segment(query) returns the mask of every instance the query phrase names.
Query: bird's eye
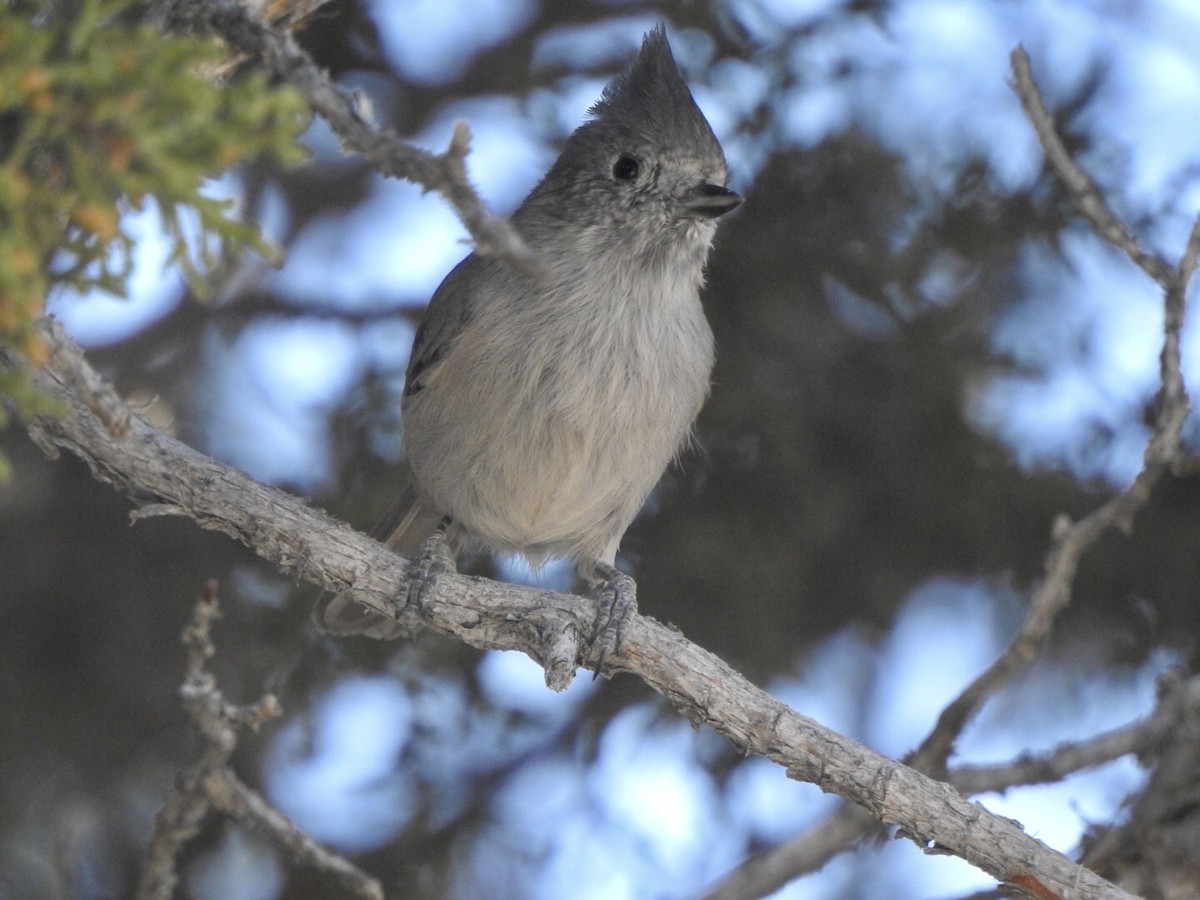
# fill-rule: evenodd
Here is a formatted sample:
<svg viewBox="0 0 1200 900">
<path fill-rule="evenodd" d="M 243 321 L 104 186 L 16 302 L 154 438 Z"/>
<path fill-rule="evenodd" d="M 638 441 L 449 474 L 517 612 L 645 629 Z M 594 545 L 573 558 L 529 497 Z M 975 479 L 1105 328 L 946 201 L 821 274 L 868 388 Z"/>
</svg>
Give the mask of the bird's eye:
<svg viewBox="0 0 1200 900">
<path fill-rule="evenodd" d="M 636 179 L 639 173 L 640 166 L 637 160 L 630 156 L 622 156 L 615 163 L 613 169 L 613 176 L 619 180 L 631 180 Z"/>
</svg>

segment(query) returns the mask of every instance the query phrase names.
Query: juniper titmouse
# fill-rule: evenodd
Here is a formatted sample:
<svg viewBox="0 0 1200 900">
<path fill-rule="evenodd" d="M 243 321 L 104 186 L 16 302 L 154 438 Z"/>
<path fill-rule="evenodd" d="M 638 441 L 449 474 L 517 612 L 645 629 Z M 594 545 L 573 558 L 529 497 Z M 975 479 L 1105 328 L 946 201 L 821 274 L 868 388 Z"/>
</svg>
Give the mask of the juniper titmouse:
<svg viewBox="0 0 1200 900">
<path fill-rule="evenodd" d="M 536 256 L 538 272 L 524 272 L 503 259 L 472 253 L 447 276 L 434 295 L 416 335 L 401 403 L 405 446 L 411 471 L 409 488 L 375 535 L 404 556 L 448 557 L 437 526 L 445 519 L 458 542 L 493 551 L 520 553 L 536 565 L 549 558 L 569 558 L 598 592 L 606 608 L 597 635 L 601 656 L 616 643 L 622 619 L 634 608 L 634 581 L 613 567 L 619 542 L 656 482 L 685 441 L 707 395 L 714 356 L 713 337 L 698 296 L 717 218 L 740 204 L 740 196 L 724 187 L 728 172 L 723 152 L 683 80 L 661 26 L 648 34 L 631 69 L 608 85 L 585 123 L 571 135 L 555 164 L 512 216 L 512 223 Z M 319 604 L 316 621 L 327 631 L 389 637 L 399 634 L 396 622 L 362 608 L 346 593 Z"/>
</svg>

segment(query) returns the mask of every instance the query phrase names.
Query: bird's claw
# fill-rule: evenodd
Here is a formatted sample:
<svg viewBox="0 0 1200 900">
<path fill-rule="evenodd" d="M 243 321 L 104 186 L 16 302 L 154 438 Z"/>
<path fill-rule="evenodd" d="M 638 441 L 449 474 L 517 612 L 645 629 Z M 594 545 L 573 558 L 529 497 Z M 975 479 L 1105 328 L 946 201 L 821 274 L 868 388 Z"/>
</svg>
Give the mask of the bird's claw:
<svg viewBox="0 0 1200 900">
<path fill-rule="evenodd" d="M 623 640 L 629 623 L 637 612 L 636 585 L 632 577 L 611 565 L 597 562 L 594 567 L 597 578 L 592 587 L 592 596 L 599 601 L 600 606 L 591 640 L 591 656 L 595 661 L 593 678 L 599 676 L 609 655 L 616 652 Z"/>
<path fill-rule="evenodd" d="M 424 540 L 417 555 L 413 560 L 408 573 L 406 590 L 401 599 L 405 608 L 413 608 L 422 613 L 426 611 L 428 602 L 440 576 L 447 573 L 455 574 L 457 570 L 453 554 L 448 541 L 446 524 L 442 523 Z"/>
</svg>

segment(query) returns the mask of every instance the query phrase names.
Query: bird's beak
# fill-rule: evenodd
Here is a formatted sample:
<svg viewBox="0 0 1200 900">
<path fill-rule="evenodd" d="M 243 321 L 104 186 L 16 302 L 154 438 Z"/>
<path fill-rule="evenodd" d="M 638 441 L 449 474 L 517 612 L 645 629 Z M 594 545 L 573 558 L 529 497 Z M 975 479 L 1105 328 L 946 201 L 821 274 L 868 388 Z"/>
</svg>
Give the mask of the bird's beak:
<svg viewBox="0 0 1200 900">
<path fill-rule="evenodd" d="M 737 193 L 722 186 L 708 183 L 703 183 L 689 193 L 683 200 L 683 207 L 691 214 L 698 217 L 715 219 L 732 210 L 743 202 L 742 196 Z"/>
</svg>

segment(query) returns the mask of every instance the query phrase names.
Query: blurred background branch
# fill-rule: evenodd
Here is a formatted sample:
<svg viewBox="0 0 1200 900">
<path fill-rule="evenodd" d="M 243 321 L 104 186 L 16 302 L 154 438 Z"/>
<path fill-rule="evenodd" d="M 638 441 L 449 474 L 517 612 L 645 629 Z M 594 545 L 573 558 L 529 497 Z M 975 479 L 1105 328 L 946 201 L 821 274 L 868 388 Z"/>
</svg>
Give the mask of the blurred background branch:
<svg viewBox="0 0 1200 900">
<path fill-rule="evenodd" d="M 276 698 L 269 694 L 247 707 L 228 704 L 206 664 L 217 653 L 211 634 L 214 621 L 220 617 L 217 582 L 208 582 L 182 635 L 182 641 L 188 650 L 187 674 L 179 695 L 195 726 L 204 738 L 204 748 L 197 764 L 180 772 L 156 818 L 137 895 L 138 900 L 171 900 L 178 885 L 177 864 L 184 845 L 198 834 L 204 818 L 214 809 L 270 837 L 287 850 L 293 859 L 337 878 L 351 895 L 371 900 L 382 900 L 384 893 L 379 883 L 345 859 L 316 844 L 238 779 L 229 765 L 238 745 L 238 732 L 246 728 L 256 732 L 266 722 L 282 714 Z"/>
<path fill-rule="evenodd" d="M 1106 529 L 1132 530 L 1135 515 L 1147 503 L 1158 480 L 1185 461 L 1180 436 L 1190 407 L 1183 381 L 1179 338 L 1183 323 L 1183 304 L 1200 251 L 1200 218 L 1196 222 L 1175 267 L 1142 250 L 1126 225 L 1111 212 L 1097 187 L 1075 161 L 1054 128 L 1032 75 L 1027 54 L 1018 46 L 1011 57 L 1016 90 L 1050 164 L 1070 191 L 1080 215 L 1092 225 L 1098 235 L 1114 244 L 1164 289 L 1164 344 L 1160 356 L 1160 387 L 1154 427 L 1144 454 L 1144 464 L 1130 485 L 1076 523 L 1064 515 L 1055 521 L 1053 539 L 1045 561 L 1045 576 L 1033 597 L 1020 630 L 1007 649 L 942 712 L 932 733 L 911 756 L 909 762 L 922 771 L 942 772 L 956 740 L 987 697 L 1038 659 L 1058 615 L 1069 604 L 1080 557 L 1094 546 Z"/>
</svg>

